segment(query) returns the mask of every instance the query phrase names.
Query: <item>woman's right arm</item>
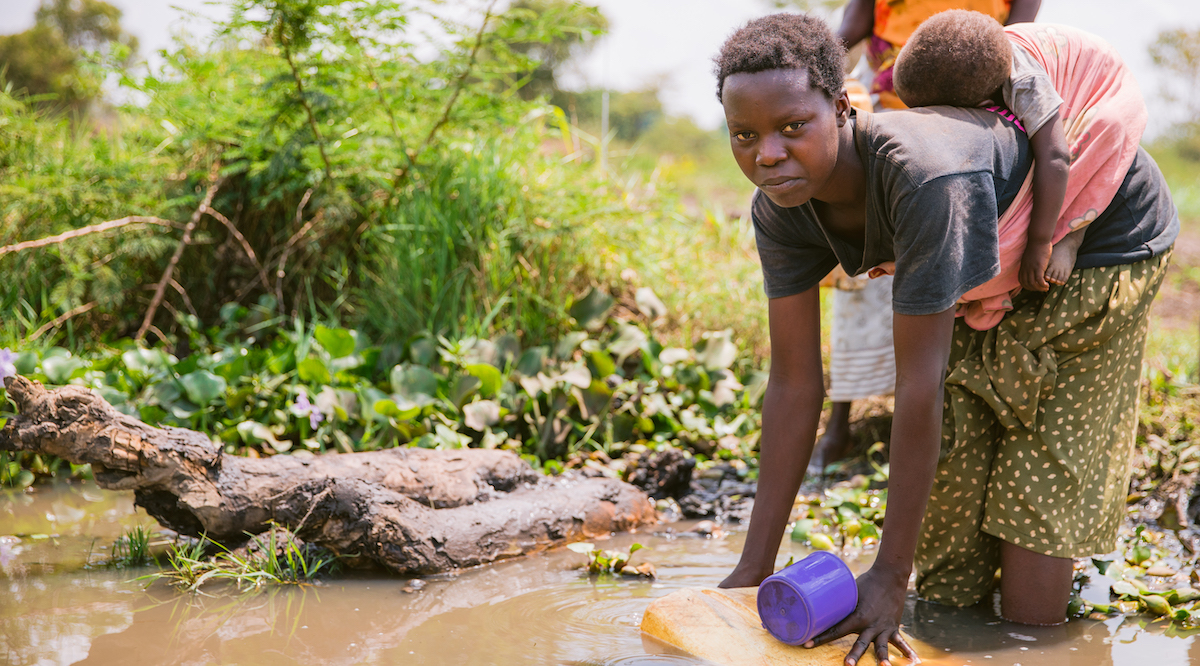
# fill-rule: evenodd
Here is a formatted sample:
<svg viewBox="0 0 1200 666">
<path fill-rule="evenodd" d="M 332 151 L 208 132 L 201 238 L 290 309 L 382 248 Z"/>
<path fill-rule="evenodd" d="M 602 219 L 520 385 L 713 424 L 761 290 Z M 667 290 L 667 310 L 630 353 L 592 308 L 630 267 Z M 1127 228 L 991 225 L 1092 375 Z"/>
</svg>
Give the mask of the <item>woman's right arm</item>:
<svg viewBox="0 0 1200 666">
<path fill-rule="evenodd" d="M 774 571 L 774 564 L 795 499 L 812 453 L 824 395 L 823 377 L 820 350 L 820 314 L 819 289 L 815 286 L 799 294 L 770 300 L 768 306 L 771 349 L 770 376 L 763 403 L 758 486 L 745 545 L 738 566 L 719 586 L 724 588 L 755 586 Z"/>
</svg>

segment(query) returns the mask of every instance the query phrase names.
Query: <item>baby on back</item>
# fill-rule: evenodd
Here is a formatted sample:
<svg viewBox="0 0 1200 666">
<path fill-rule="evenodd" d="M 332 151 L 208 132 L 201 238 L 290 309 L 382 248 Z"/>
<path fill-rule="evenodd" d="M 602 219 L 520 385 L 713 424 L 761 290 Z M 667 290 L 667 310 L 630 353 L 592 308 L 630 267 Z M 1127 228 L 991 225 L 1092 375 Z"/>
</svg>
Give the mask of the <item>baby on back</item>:
<svg viewBox="0 0 1200 666">
<path fill-rule="evenodd" d="M 949 10 L 931 17 L 917 28 L 896 59 L 893 82 L 898 96 L 910 107 L 941 105 L 971 107 L 1003 105 L 1014 113 L 1029 137 L 1035 165 L 1031 187 L 1032 207 L 1018 277 L 1021 288 L 1040 291 L 1065 283 L 1073 269 L 1086 225 L 1108 204 L 1131 160 L 1145 124 L 1145 107 L 1135 83 L 1113 48 L 1094 35 L 1062 26 L 1019 24 L 1005 28 L 988 15 L 964 10 Z M 1084 204 L 1091 215 L 1063 216 L 1065 200 L 1072 212 Z M 1079 160 L 1084 151 L 1091 151 L 1093 160 Z M 1071 147 L 1064 122 L 1071 124 Z"/>
</svg>

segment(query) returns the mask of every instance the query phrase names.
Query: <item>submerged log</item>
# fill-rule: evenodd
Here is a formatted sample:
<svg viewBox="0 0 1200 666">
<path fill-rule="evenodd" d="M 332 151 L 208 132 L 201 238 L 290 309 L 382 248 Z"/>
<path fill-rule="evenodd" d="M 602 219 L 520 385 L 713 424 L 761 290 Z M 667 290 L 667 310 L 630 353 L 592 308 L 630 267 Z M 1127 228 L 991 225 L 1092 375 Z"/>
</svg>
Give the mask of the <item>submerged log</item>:
<svg viewBox="0 0 1200 666">
<path fill-rule="evenodd" d="M 399 574 L 426 574 L 495 561 L 572 541 L 624 531 L 655 520 L 655 510 L 646 495 L 632 486 L 612 479 L 541 476 L 512 452 L 471 449 L 444 451 L 405 448 L 350 454 L 327 454 L 306 459 L 290 455 L 256 459 L 228 455 L 204 434 L 180 428 L 156 428 L 115 410 L 92 391 L 74 385 L 48 391 L 40 384 L 18 376 L 5 379 L 6 389 L 20 411 L 0 432 L 0 450 L 51 454 L 76 463 L 89 463 L 101 488 L 135 491 L 135 502 L 166 527 L 191 536 L 205 535 L 220 543 L 234 543 L 268 528 L 272 521 L 287 527 L 306 541 L 340 554 L 355 555 Z"/>
</svg>

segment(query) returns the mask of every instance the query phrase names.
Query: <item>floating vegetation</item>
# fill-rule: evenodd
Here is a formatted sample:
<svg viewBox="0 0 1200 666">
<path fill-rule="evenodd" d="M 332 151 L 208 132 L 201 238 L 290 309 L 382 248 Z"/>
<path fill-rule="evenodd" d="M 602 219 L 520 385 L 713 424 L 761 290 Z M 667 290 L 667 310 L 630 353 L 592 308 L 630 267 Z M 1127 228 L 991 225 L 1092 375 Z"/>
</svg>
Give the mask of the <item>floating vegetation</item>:
<svg viewBox="0 0 1200 666">
<path fill-rule="evenodd" d="M 1200 626 L 1200 591 L 1192 586 L 1200 584 L 1200 561 L 1195 553 L 1174 546 L 1167 532 L 1152 530 L 1140 524 L 1132 533 L 1127 535 L 1117 557 L 1110 559 L 1095 558 L 1077 561 L 1076 592 L 1072 597 L 1068 609 L 1068 616 L 1102 620 L 1114 615 L 1145 614 L 1171 623 L 1179 629 L 1193 629 Z M 1080 593 L 1089 580 L 1092 569 L 1098 574 L 1112 579 L 1108 602 L 1083 600 Z"/>
<path fill-rule="evenodd" d="M 883 444 L 878 442 L 868 450 L 867 457 L 874 471 L 871 475 L 857 475 L 846 481 L 836 483 L 821 494 L 798 498 L 793 510 L 794 521 L 790 528 L 791 540 L 818 550 L 832 551 L 841 549 L 869 547 L 878 543 L 887 506 L 887 489 L 875 486 L 886 484 L 889 471 L 887 464 L 877 462 L 876 457 L 882 454 Z"/>
<path fill-rule="evenodd" d="M 276 526 L 263 535 L 253 535 L 246 546 L 233 551 L 204 537 L 196 541 L 175 547 L 168 555 L 168 569 L 137 579 L 152 582 L 163 580 L 172 586 L 194 593 L 208 583 L 224 582 L 233 584 L 241 591 L 254 590 L 273 585 L 297 585 L 311 583 L 321 575 L 335 571 L 340 557 L 313 545 L 305 544 L 282 528 Z M 208 556 L 211 549 L 218 550 L 214 555 Z"/>
<path fill-rule="evenodd" d="M 656 572 L 654 566 L 648 562 L 643 563 L 635 567 L 630 564 L 633 554 L 645 547 L 641 544 L 635 543 L 631 545 L 627 553 L 614 550 L 602 550 L 590 543 L 574 543 L 567 546 L 572 551 L 587 555 L 588 559 L 586 566 L 587 573 L 592 576 L 615 575 L 656 579 Z"/>
</svg>

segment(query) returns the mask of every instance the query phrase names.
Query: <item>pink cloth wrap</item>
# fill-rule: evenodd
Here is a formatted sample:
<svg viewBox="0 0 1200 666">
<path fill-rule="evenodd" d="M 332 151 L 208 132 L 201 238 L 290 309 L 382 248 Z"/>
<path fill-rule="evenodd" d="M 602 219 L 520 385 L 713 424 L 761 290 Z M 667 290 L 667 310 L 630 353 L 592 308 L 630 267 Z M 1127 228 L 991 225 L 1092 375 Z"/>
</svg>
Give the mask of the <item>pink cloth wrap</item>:
<svg viewBox="0 0 1200 666">
<path fill-rule="evenodd" d="M 1083 31 L 1061 25 L 1022 23 L 1004 28 L 1015 48 L 1025 48 L 1042 64 L 1064 102 L 1060 111 L 1071 156 L 1066 196 L 1053 237 L 1054 244 L 1071 232 L 1083 228 L 1107 208 L 1124 179 L 1135 156 L 1149 116 L 1138 85 L 1114 48 L 1099 38 Z M 959 302 L 957 314 L 976 330 L 992 329 L 1012 307 L 1011 299 L 1020 289 L 1018 275 L 1032 209 L 1031 183 L 1037 168 L 1036 162 L 1015 200 L 998 220 L 1000 273 L 990 281 L 966 293 Z"/>
<path fill-rule="evenodd" d="M 1124 179 L 1135 156 L 1149 116 L 1138 85 L 1114 48 L 1097 36 L 1065 25 L 1022 23 L 1004 28 L 1015 48 L 1026 48 L 1046 70 L 1063 103 L 1059 110 L 1070 152 L 1070 163 L 1067 190 L 1052 241 L 1056 243 L 1071 232 L 1085 227 L 1107 208 Z M 956 310 L 974 330 L 987 330 L 995 326 L 1012 307 L 1012 298 L 1020 289 L 1018 276 L 1032 210 L 1032 184 L 1037 168 L 1036 162 L 1013 201 L 998 221 L 1000 274 L 963 295 Z M 894 262 L 886 262 L 868 271 L 871 277 L 895 273 Z M 991 109 L 1013 120 L 1011 113 L 996 106 Z"/>
</svg>

